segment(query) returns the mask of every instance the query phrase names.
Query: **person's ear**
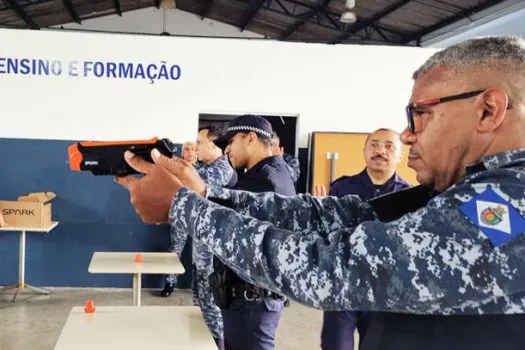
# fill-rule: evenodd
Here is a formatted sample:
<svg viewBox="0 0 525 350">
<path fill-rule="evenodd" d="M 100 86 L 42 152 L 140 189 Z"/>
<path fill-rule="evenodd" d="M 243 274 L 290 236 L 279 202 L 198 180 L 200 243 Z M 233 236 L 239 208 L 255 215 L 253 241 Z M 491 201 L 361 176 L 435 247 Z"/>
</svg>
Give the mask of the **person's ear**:
<svg viewBox="0 0 525 350">
<path fill-rule="evenodd" d="M 257 136 L 256 133 L 252 132 L 251 131 L 248 135 L 248 143 L 251 145 L 255 144 L 257 140 Z"/>
<path fill-rule="evenodd" d="M 482 133 L 495 131 L 504 121 L 509 104 L 508 97 L 504 90 L 497 88 L 493 88 L 486 91 L 481 98 L 479 104 L 480 116 L 478 124 L 478 131 Z"/>
</svg>

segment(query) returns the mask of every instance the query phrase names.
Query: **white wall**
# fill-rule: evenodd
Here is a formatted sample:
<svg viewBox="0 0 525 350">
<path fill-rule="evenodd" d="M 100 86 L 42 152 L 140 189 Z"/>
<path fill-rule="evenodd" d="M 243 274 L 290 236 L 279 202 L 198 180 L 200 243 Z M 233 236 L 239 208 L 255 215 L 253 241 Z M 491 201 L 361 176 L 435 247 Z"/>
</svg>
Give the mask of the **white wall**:
<svg viewBox="0 0 525 350">
<path fill-rule="evenodd" d="M 135 33 L 159 34 L 164 31 L 163 22 L 163 10 L 153 7 L 137 10 L 123 13 L 123 16 L 113 15 L 85 20 L 80 24 L 74 23 L 56 26 L 57 28 L 62 26 L 66 29 Z M 176 9 L 167 9 L 165 18 L 166 27 L 166 31 L 173 35 L 206 36 L 258 38 L 262 37 L 261 35 L 247 31 L 242 31 L 238 28 L 224 23 L 208 19 L 202 19 L 197 15 Z"/>
<path fill-rule="evenodd" d="M 411 74 L 435 49 L 289 43 L 257 40 L 186 38 L 42 31 L 0 30 L 0 40 L 3 50 L 0 56 L 0 72 L 6 72 L 5 58 L 29 58 L 57 60 L 63 63 L 65 73 L 59 76 L 43 76 L 0 73 L 0 115 L 2 119 L 0 137 L 49 139 L 104 140 L 147 138 L 154 136 L 169 137 L 174 141 L 181 142 L 195 137 L 199 113 L 265 113 L 275 115 L 282 113 L 299 115 L 299 147 L 306 147 L 308 133 L 315 131 L 343 131 L 368 132 L 380 127 L 390 127 L 401 131 L 405 126 L 404 107 L 409 97 L 412 85 Z M 163 61 L 181 66 L 182 74 L 179 80 L 155 80 L 153 85 L 146 79 L 97 78 L 91 73 L 84 77 L 81 69 L 83 61 L 91 61 L 156 64 Z M 79 77 L 67 75 L 67 68 L 70 61 L 80 61 Z"/>
</svg>

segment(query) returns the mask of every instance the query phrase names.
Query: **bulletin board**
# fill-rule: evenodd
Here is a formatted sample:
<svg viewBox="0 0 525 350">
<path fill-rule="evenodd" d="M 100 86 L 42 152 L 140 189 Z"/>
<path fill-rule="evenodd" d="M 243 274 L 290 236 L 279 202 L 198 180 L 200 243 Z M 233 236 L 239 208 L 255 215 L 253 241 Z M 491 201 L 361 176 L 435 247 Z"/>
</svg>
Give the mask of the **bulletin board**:
<svg viewBox="0 0 525 350">
<path fill-rule="evenodd" d="M 331 160 L 327 158 L 330 153 L 337 153 L 338 155 L 333 171 L 333 178 L 336 179 L 345 175 L 353 175 L 362 171 L 366 165 L 364 158 L 363 151 L 365 143 L 368 133 L 317 132 L 313 132 L 310 140 L 311 172 L 309 186 L 309 192 L 311 192 L 314 185 L 321 184 L 325 185 L 328 191 L 332 169 Z M 403 145 L 403 152 L 402 159 L 397 168 L 397 173 L 405 180 L 413 185 L 417 185 L 416 172 L 407 166 L 407 160 L 409 147 Z"/>
</svg>

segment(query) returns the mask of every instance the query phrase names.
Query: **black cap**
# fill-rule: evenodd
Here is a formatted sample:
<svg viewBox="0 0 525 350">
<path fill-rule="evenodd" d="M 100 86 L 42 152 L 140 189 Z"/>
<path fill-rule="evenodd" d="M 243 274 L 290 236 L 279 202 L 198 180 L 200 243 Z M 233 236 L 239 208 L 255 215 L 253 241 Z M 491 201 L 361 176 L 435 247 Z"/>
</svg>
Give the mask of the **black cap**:
<svg viewBox="0 0 525 350">
<path fill-rule="evenodd" d="M 242 132 L 247 133 L 252 132 L 256 133 L 259 137 L 264 138 L 268 140 L 272 139 L 273 130 L 271 125 L 269 121 L 262 117 L 258 115 L 243 115 L 236 118 L 231 121 L 228 126 L 225 133 L 218 138 L 214 140 L 215 145 L 216 145 L 223 150 L 225 149 L 230 139 L 235 136 L 238 132 Z"/>
</svg>

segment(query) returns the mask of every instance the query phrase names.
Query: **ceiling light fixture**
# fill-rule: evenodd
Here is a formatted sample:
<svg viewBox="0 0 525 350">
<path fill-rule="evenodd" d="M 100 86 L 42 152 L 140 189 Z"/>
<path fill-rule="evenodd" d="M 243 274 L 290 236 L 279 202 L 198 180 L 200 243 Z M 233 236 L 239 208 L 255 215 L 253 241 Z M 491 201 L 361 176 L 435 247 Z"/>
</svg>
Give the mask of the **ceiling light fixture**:
<svg viewBox="0 0 525 350">
<path fill-rule="evenodd" d="M 354 12 L 347 10 L 343 12 L 340 19 L 340 22 L 345 23 L 355 23 L 357 19 L 356 15 Z"/>
<path fill-rule="evenodd" d="M 355 0 L 346 0 L 345 7 L 347 9 L 351 9 L 355 7 Z"/>
<path fill-rule="evenodd" d="M 355 8 L 355 4 L 356 6 L 355 0 L 346 0 L 345 3 L 345 9 L 342 13 L 340 18 L 340 22 L 349 24 L 354 23 L 357 21 L 357 17 L 355 12 L 351 9 Z"/>
</svg>

